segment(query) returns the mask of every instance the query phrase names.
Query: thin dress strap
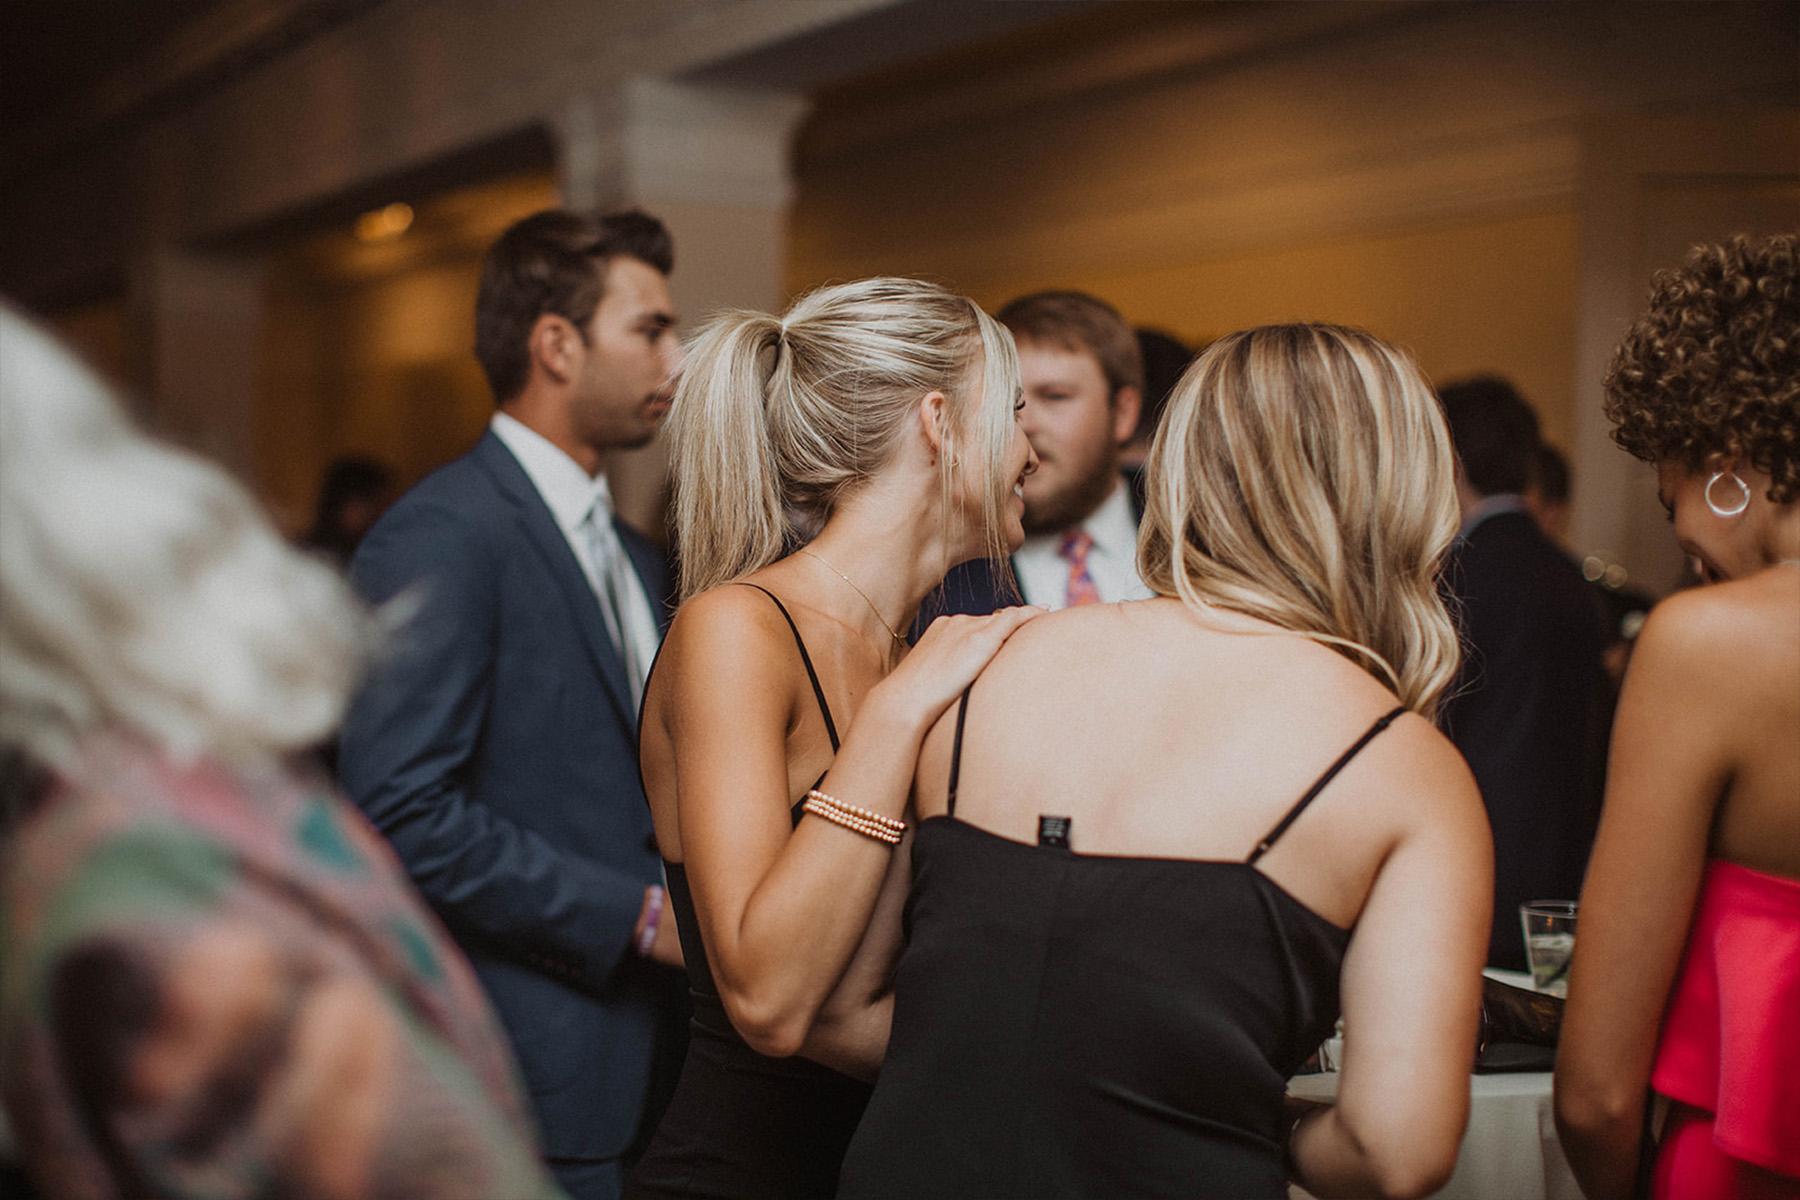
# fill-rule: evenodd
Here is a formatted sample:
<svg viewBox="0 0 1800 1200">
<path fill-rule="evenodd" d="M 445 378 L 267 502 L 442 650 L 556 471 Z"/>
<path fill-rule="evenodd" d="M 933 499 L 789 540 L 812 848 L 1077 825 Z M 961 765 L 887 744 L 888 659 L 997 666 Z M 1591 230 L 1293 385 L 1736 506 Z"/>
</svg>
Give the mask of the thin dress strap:
<svg viewBox="0 0 1800 1200">
<path fill-rule="evenodd" d="M 1329 767 L 1279 822 L 1258 844 L 1245 861 L 1253 866 L 1276 842 L 1298 818 L 1305 809 L 1349 762 L 1396 719 L 1408 710 L 1402 705 L 1381 717 L 1348 749 Z"/>
<path fill-rule="evenodd" d="M 759 585 L 745 582 L 742 586 L 748 586 L 762 592 L 772 600 L 790 627 L 820 709 L 834 755 L 840 749 L 839 738 L 824 691 L 798 627 L 783 603 L 774 593 Z"/>
<path fill-rule="evenodd" d="M 960 757 L 962 749 L 968 699 L 973 685 L 972 681 L 964 690 L 959 702 L 954 735 L 952 759 L 947 790 L 947 814 L 954 817 L 960 773 Z"/>
</svg>

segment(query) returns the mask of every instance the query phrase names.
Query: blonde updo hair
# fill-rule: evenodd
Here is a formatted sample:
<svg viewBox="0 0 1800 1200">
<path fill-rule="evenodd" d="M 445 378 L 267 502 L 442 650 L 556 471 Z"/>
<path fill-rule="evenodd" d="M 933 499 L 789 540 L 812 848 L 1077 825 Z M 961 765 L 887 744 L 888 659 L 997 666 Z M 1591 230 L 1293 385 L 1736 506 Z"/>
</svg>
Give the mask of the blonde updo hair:
<svg viewBox="0 0 1800 1200">
<path fill-rule="evenodd" d="M 1141 575 L 1157 594 L 1244 613 L 1331 646 L 1375 676 L 1409 708 L 1429 717 L 1457 669 L 1458 639 L 1436 585 L 1438 569 L 1458 529 L 1452 448 L 1440 407 L 1421 374 L 1401 353 L 1364 331 L 1319 324 L 1289 324 L 1236 332 L 1212 344 L 1180 379 L 1153 443 L 1138 553 Z"/>
<path fill-rule="evenodd" d="M 926 393 L 944 393 L 948 419 L 938 460 L 946 520 L 955 521 L 957 470 L 980 472 L 984 542 L 991 558 L 1005 558 L 1001 514 L 1011 481 L 1003 478 L 1019 384 L 1017 352 L 1009 334 L 973 302 L 933 283 L 903 278 L 876 278 L 817 289 L 797 300 L 782 318 L 751 311 L 727 311 L 709 322 L 692 345 L 668 422 L 682 599 L 755 571 L 791 548 L 796 515 L 815 527 L 827 518 L 838 499 L 884 466 Z M 978 357 L 985 363 L 979 381 L 966 378 Z"/>
<path fill-rule="evenodd" d="M 139 434 L 103 383 L 46 334 L 0 303 L 0 748 L 53 771 L 72 767 L 86 738 L 99 731 L 128 732 L 180 761 L 204 754 L 242 765 L 265 762 L 320 741 L 338 724 L 372 636 L 372 622 L 334 570 L 287 547 L 250 496 L 219 467 Z"/>
</svg>

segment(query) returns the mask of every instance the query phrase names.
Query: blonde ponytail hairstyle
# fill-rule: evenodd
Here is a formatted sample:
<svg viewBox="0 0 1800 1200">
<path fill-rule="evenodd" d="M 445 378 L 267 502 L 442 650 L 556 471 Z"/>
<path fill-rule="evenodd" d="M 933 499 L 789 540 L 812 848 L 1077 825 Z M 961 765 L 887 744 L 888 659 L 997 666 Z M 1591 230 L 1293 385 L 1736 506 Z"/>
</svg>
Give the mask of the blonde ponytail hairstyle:
<svg viewBox="0 0 1800 1200">
<path fill-rule="evenodd" d="M 754 571 L 791 549 L 795 516 L 821 525 L 839 498 L 883 467 L 928 392 L 945 394 L 947 419 L 938 459 L 945 520 L 956 521 L 961 510 L 954 500 L 966 474 L 978 480 L 983 542 L 991 558 L 1005 559 L 1001 515 L 1011 481 L 1003 477 L 1019 388 L 1017 355 L 1010 335 L 972 302 L 935 284 L 903 278 L 877 278 L 817 289 L 797 300 L 782 318 L 751 311 L 726 311 L 710 321 L 692 344 L 668 421 L 681 592 L 684 599 Z M 984 363 L 979 379 L 967 377 L 977 361 Z"/>
<path fill-rule="evenodd" d="M 1431 718 L 1457 667 L 1458 641 L 1435 580 L 1458 527 L 1451 444 L 1439 405 L 1420 373 L 1402 354 L 1366 332 L 1327 325 L 1293 323 L 1230 334 L 1207 349 L 1177 384 L 1147 463 L 1147 503 L 1139 539 L 1139 569 L 1150 588 L 1192 606 L 1211 605 L 1256 617 L 1330 646 L 1370 672 L 1411 709 Z"/>
</svg>

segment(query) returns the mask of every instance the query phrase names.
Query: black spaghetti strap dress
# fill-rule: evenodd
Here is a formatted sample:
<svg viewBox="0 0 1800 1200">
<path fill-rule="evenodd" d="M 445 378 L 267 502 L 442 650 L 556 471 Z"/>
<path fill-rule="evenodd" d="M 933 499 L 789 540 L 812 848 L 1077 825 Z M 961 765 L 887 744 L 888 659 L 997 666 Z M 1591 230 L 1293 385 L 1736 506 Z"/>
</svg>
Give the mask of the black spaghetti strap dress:
<svg viewBox="0 0 1800 1200">
<path fill-rule="evenodd" d="M 922 820 L 915 836 L 907 947 L 898 967 L 892 1037 L 873 1097 L 847 1156 L 839 1195 L 846 1198 L 1258 1197 L 1285 1200 L 1283 1099 L 1286 1080 L 1330 1034 L 1339 1012 L 1338 974 L 1350 933 L 1315 914 L 1254 866 L 1344 765 L 1404 710 L 1386 715 L 1340 758 L 1242 862 L 1087 855 L 1056 847 L 1054 835 L 1035 846 L 990 833 L 953 816 L 966 691 L 953 754 L 949 814 Z"/>
<path fill-rule="evenodd" d="M 743 1200 L 834 1196 L 843 1155 L 869 1098 L 871 1086 L 803 1058 L 772 1058 L 754 1051 L 732 1027 L 710 971 L 683 863 L 664 861 L 668 897 L 678 923 L 694 1011 L 687 1054 L 673 1098 L 644 1155 L 630 1175 L 623 1193 L 627 1200 L 698 1197 Z M 788 622 L 817 699 L 834 754 L 840 742 L 825 695 L 797 625 L 775 594 L 759 587 L 774 602 Z M 793 823 L 801 819 L 803 798 L 792 807 Z"/>
</svg>

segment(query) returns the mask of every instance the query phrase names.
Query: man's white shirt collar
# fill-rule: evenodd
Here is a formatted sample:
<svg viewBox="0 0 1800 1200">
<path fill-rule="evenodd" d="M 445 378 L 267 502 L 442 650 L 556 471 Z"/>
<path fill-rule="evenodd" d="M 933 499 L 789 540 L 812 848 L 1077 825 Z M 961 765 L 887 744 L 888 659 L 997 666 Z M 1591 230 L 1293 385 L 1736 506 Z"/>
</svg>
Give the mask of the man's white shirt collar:
<svg viewBox="0 0 1800 1200">
<path fill-rule="evenodd" d="M 489 426 L 517 459 L 566 536 L 574 536 L 598 500 L 609 520 L 614 510 L 605 473 L 593 478 L 563 450 L 507 413 L 497 411 Z"/>
</svg>

